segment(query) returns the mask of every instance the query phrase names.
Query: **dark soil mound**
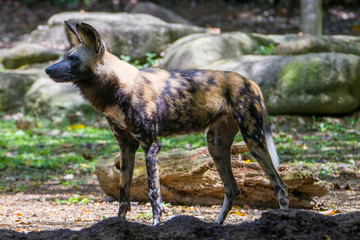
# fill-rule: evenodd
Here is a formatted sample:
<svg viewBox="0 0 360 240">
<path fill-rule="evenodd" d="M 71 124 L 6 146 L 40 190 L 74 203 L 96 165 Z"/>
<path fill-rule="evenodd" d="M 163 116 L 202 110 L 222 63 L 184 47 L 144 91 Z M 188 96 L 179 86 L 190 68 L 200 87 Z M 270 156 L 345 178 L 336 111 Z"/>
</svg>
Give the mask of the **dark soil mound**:
<svg viewBox="0 0 360 240">
<path fill-rule="evenodd" d="M 116 218 L 105 220 L 89 228 L 86 228 L 80 231 L 72 231 L 68 229 L 52 231 L 34 232 L 24 234 L 8 230 L 0 230 L 0 239 L 108 239 L 304 239 L 308 240 L 315 239 L 360 239 L 360 212 L 333 216 L 327 216 L 312 212 L 292 209 L 288 211 L 276 210 L 271 210 L 264 213 L 260 219 L 250 223 L 244 223 L 237 225 L 221 225 L 204 222 L 194 217 L 188 216 L 179 216 L 153 227 L 136 223 L 127 222 Z"/>
</svg>

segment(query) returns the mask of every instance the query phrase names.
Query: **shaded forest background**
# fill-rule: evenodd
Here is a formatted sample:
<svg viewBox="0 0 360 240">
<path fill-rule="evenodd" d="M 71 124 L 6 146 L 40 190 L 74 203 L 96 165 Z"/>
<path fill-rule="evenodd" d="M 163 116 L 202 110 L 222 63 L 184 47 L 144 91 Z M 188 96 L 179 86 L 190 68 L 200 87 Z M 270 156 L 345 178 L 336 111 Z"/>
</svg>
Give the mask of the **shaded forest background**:
<svg viewBox="0 0 360 240">
<path fill-rule="evenodd" d="M 246 0 L 194 0 L 190 1 L 186 0 L 154 0 L 153 2 L 175 12 L 181 16 L 191 21 L 195 25 L 207 27 L 219 28 L 223 31 L 234 31 L 253 32 L 269 34 L 297 33 L 301 31 L 299 26 L 300 20 L 300 0 L 258 0 L 254 1 Z M 13 46 L 15 41 L 23 39 L 29 33 L 40 25 L 45 24 L 49 17 L 56 13 L 64 11 L 102 11 L 111 12 L 130 11 L 141 0 L 47 0 L 43 1 L 37 0 L 0 0 L 0 48 L 7 48 Z M 360 2 L 355 0 L 323 0 L 323 34 L 330 35 L 338 34 L 357 35 L 360 33 Z"/>
</svg>

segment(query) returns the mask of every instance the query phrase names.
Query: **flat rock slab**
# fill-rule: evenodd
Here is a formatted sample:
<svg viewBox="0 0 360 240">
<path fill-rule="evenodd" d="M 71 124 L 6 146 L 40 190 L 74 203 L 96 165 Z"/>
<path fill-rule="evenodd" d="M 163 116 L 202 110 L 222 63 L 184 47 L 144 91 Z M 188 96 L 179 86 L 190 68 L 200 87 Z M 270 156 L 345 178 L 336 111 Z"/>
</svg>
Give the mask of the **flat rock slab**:
<svg viewBox="0 0 360 240">
<path fill-rule="evenodd" d="M 116 218 L 104 220 L 88 228 L 78 231 L 72 231 L 68 229 L 62 229 L 54 231 L 33 232 L 26 234 L 8 230 L 0 230 L 0 239 L 76 239 L 139 239 L 221 239 L 304 239 L 308 240 L 317 239 L 360 239 L 360 212 L 334 216 L 327 216 L 314 212 L 292 209 L 287 211 L 281 210 L 273 210 L 263 213 L 261 218 L 253 222 L 247 222 L 236 225 L 220 225 L 213 223 L 208 223 L 191 216 L 179 216 L 156 226 L 151 226 L 129 222 Z"/>
<path fill-rule="evenodd" d="M 28 43 L 19 43 L 17 46 L 5 52 L 0 56 L 0 60 L 6 69 L 15 69 L 28 64 L 42 63 L 59 58 L 59 57 L 65 53 L 61 50 L 57 50 L 45 47 L 38 44 Z"/>
<path fill-rule="evenodd" d="M 208 205 L 221 204 L 224 196 L 224 191 L 223 184 L 215 168 L 215 166 L 206 148 L 196 149 L 198 150 L 184 151 L 160 152 L 159 156 L 160 166 L 160 171 L 161 191 L 163 200 L 174 204 L 197 205 Z M 274 208 L 278 208 L 277 198 L 274 190 L 269 180 L 265 177 L 263 172 L 257 163 L 246 162 L 239 159 L 239 153 L 243 153 L 248 151 L 244 143 L 237 143 L 232 148 L 232 167 L 234 175 L 241 192 L 235 203 L 241 205 L 246 204 L 250 206 L 270 207 Z M 281 166 L 279 172 L 289 187 L 290 206 L 293 208 L 313 208 L 312 198 L 325 195 L 328 191 L 329 185 L 315 178 L 310 174 L 304 174 L 294 169 L 287 167 Z M 95 171 L 100 183 L 101 187 L 107 195 L 111 196 L 118 200 L 119 196 L 119 160 L 120 154 L 113 154 L 99 160 L 95 167 Z M 145 161 L 142 153 L 137 153 L 135 167 L 131 189 L 131 201 L 149 202 Z"/>
<path fill-rule="evenodd" d="M 267 35 L 271 38 L 278 43 L 275 49 L 274 55 L 292 55 L 312 53 L 329 52 L 352 54 L 360 56 L 360 38 L 352 36 L 316 36 L 312 35 L 306 36 L 300 36 L 293 34 L 289 34 L 285 35 Z"/>
</svg>

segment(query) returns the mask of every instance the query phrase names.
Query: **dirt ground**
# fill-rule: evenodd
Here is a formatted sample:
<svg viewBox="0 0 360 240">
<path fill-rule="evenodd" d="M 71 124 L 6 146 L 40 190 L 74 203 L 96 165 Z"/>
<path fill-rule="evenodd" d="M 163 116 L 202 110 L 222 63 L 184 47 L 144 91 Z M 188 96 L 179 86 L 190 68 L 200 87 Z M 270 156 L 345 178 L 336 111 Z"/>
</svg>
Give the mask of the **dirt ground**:
<svg viewBox="0 0 360 240">
<path fill-rule="evenodd" d="M 244 223 L 236 225 L 221 225 L 202 221 L 197 218 L 189 216 L 179 216 L 155 226 L 151 226 L 124 221 L 118 218 L 112 218 L 104 220 L 90 227 L 77 231 L 66 229 L 51 231 L 32 232 L 28 234 L 21 233 L 9 230 L 0 230 L 0 238 L 4 240 L 17 239 L 27 239 L 31 240 L 50 239 L 64 240 L 73 239 L 91 240 L 96 239 L 162 239 L 167 240 L 171 239 L 184 240 L 212 239 L 217 240 L 250 239 L 254 240 L 259 239 L 291 239 L 302 240 L 335 239 L 339 240 L 356 239 L 360 239 L 360 213 L 355 213 L 333 216 L 327 216 L 312 212 L 292 209 L 290 210 L 273 210 L 263 213 L 260 219 L 250 223 Z"/>
<path fill-rule="evenodd" d="M 73 230 L 79 230 L 90 226 L 103 220 L 117 216 L 118 206 L 117 202 L 104 201 L 105 196 L 100 188 L 95 175 L 92 175 L 82 179 L 87 182 L 76 186 L 63 186 L 57 182 L 46 182 L 40 186 L 31 187 L 23 192 L 14 194 L 4 193 L 0 195 L 1 206 L 0 215 L 0 229 L 9 229 L 25 233 L 32 231 L 54 230 L 67 228 Z M 324 215 L 335 215 L 349 213 L 360 210 L 360 181 L 356 178 L 337 181 L 336 187 L 327 195 L 321 198 L 315 199 L 317 208 L 309 211 L 318 212 Z M 166 211 L 163 215 L 163 222 L 176 216 L 183 215 L 193 216 L 210 223 L 215 221 L 220 209 L 220 205 L 212 206 L 183 206 L 166 204 Z M 225 224 L 238 224 L 246 222 L 252 222 L 259 218 L 262 213 L 270 209 L 256 209 L 246 206 L 235 206 L 227 218 Z M 133 202 L 131 212 L 129 212 L 127 219 L 132 222 L 142 223 L 148 225 L 152 224 L 151 208 L 149 203 L 141 203 Z M 76 194 L 85 197 L 90 197 L 89 203 L 71 203 L 68 199 Z M 67 200 L 61 203 L 56 202 L 56 199 L 61 200 Z"/>
</svg>

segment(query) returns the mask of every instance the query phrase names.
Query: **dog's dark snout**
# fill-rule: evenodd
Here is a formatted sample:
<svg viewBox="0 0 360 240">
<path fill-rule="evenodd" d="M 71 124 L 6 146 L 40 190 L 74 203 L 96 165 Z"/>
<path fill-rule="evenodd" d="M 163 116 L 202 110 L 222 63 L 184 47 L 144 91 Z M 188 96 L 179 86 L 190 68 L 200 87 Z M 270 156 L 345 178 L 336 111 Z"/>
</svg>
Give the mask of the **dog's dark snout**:
<svg viewBox="0 0 360 240">
<path fill-rule="evenodd" d="M 52 70 L 51 66 L 47 67 L 45 70 L 46 74 L 50 75 L 52 71 Z"/>
</svg>

